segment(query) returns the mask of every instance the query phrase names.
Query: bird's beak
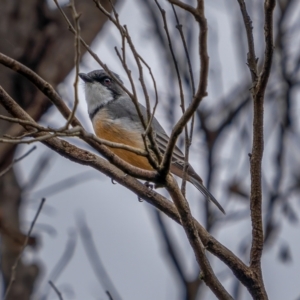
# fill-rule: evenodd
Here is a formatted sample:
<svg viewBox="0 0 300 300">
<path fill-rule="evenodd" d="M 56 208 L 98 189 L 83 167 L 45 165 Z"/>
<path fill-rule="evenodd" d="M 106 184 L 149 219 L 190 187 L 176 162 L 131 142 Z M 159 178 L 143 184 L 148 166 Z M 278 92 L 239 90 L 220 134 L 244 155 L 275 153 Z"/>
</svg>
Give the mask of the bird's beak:
<svg viewBox="0 0 300 300">
<path fill-rule="evenodd" d="M 86 83 L 89 82 L 93 82 L 92 78 L 87 74 L 83 73 L 80 73 L 78 74 L 81 79 Z"/>
</svg>

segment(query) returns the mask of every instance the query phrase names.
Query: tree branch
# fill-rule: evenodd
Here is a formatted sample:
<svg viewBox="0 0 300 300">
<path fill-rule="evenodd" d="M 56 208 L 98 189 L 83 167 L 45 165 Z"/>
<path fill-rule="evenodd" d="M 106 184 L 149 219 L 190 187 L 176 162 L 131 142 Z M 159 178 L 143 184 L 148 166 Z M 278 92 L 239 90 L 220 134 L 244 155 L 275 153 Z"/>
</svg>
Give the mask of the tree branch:
<svg viewBox="0 0 300 300">
<path fill-rule="evenodd" d="M 273 11 L 275 7 L 275 0 L 265 0 L 265 43 L 266 43 L 264 64 L 263 69 L 259 77 L 257 84 L 254 88 L 253 93 L 253 108 L 254 112 L 253 121 L 253 145 L 250 165 L 251 179 L 251 196 L 250 198 L 251 218 L 253 229 L 252 233 L 253 237 L 250 258 L 250 267 L 261 274 L 261 258 L 264 238 L 263 237 L 262 210 L 262 198 L 261 175 L 261 165 L 262 161 L 264 144 L 263 125 L 264 103 L 264 95 L 270 72 L 273 53 Z"/>
<path fill-rule="evenodd" d="M 253 141 L 252 152 L 250 162 L 251 188 L 250 204 L 252 228 L 252 243 L 250 255 L 250 269 L 254 272 L 257 277 L 257 284 L 251 292 L 257 299 L 268 299 L 263 282 L 261 267 L 261 259 L 263 248 L 264 239 L 262 217 L 262 188 L 261 177 L 262 171 L 261 169 L 264 145 L 264 129 L 263 125 L 264 113 L 264 95 L 270 73 L 273 53 L 273 11 L 275 7 L 275 0 L 265 0 L 264 8 L 265 12 L 265 22 L 264 26 L 265 32 L 265 54 L 262 72 L 257 77 L 257 60 L 255 56 L 254 45 L 252 31 L 252 22 L 246 10 L 245 4 L 243 0 L 238 0 L 242 13 L 247 34 L 249 52 L 248 57 L 248 63 L 251 73 L 253 86 L 251 90 L 253 99 Z"/>
<path fill-rule="evenodd" d="M 176 182 L 172 176 L 168 174 L 166 188 L 170 194 L 173 200 L 180 215 L 182 225 L 184 229 L 190 243 L 193 249 L 198 263 L 201 270 L 201 277 L 206 284 L 215 295 L 220 299 L 233 299 L 230 295 L 225 289 L 219 281 L 215 275 L 207 258 L 205 254 L 205 249 L 203 244 L 199 237 L 195 224 L 195 220 L 192 216 L 189 206 L 188 202 L 182 194 Z"/>
<path fill-rule="evenodd" d="M 172 157 L 173 150 L 176 144 L 177 139 L 183 130 L 185 126 L 192 116 L 197 109 L 201 101 L 207 94 L 206 87 L 207 89 L 207 81 L 209 66 L 209 59 L 207 51 L 207 23 L 204 12 L 204 3 L 202 0 L 198 0 L 198 4 L 196 9 L 190 9 L 188 11 L 192 13 L 195 19 L 199 24 L 199 48 L 200 66 L 201 64 L 200 73 L 200 79 L 197 91 L 191 103 L 179 120 L 175 125 L 171 133 L 167 147 L 162 162 L 160 166 L 160 171 L 163 175 L 168 172 Z M 168 0 L 171 3 L 180 6 L 188 6 L 179 1 Z"/>
</svg>

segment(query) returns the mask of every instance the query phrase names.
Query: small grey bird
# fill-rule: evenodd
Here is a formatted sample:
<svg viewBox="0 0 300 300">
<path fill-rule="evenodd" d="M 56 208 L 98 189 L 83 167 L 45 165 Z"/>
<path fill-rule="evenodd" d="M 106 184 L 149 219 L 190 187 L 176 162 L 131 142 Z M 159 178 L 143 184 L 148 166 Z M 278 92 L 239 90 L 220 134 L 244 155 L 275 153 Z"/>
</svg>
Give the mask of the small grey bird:
<svg viewBox="0 0 300 300">
<path fill-rule="evenodd" d="M 78 74 L 85 83 L 85 95 L 88 108 L 88 112 L 96 134 L 100 138 L 113 142 L 123 144 L 142 149 L 145 149 L 144 142 L 142 136 L 144 129 L 141 122 L 134 104 L 125 91 L 103 70 L 96 70 L 86 74 L 82 73 Z M 114 148 L 109 149 L 128 163 L 136 167 L 147 170 L 153 170 L 153 169 L 147 158 L 136 154 L 127 150 Z M 193 184 L 204 196 L 210 200 L 225 214 L 225 211 L 211 193 L 204 187 L 202 180 L 189 163 L 187 173 L 187 180 Z M 152 127 L 157 145 L 163 155 L 166 150 L 169 138 L 157 119 L 154 117 L 152 123 Z M 174 147 L 170 171 L 174 174 L 182 178 L 185 159 L 183 154 L 178 147 Z M 140 111 L 143 115 L 145 120 L 147 120 L 147 113 L 146 109 L 143 105 L 139 104 Z M 113 73 L 118 79 L 122 82 L 120 78 L 117 74 Z"/>
</svg>

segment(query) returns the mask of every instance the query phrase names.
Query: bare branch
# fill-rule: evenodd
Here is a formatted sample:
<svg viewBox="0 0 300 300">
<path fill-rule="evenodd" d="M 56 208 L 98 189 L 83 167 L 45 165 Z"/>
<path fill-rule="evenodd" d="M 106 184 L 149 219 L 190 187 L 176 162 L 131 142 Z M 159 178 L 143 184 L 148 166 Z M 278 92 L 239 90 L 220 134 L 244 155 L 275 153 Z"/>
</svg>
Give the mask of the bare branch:
<svg viewBox="0 0 300 300">
<path fill-rule="evenodd" d="M 150 67 L 143 58 L 139 55 L 139 58 L 142 62 L 147 68 L 151 77 L 152 80 L 155 93 L 155 102 L 152 113 L 148 122 L 147 128 L 145 130 L 145 135 L 148 135 L 155 113 L 158 103 L 158 94 L 157 89 L 156 82 L 151 69 Z"/>
<path fill-rule="evenodd" d="M 167 0 L 171 3 L 189 12 L 193 15 L 195 16 L 197 14 L 197 10 L 193 7 L 189 5 L 178 0 Z"/>
<path fill-rule="evenodd" d="M 263 247 L 263 240 L 262 207 L 261 167 L 263 154 L 264 142 L 263 128 L 264 94 L 270 73 L 273 53 L 273 11 L 275 7 L 275 0 L 265 0 L 265 40 L 266 46 L 265 51 L 264 66 L 253 92 L 253 104 L 254 108 L 253 125 L 253 146 L 250 164 L 251 180 L 251 196 L 250 198 L 251 218 L 253 230 L 253 238 L 250 257 L 250 267 L 260 274 L 262 281 L 261 268 L 261 258 Z"/>
<path fill-rule="evenodd" d="M 257 97 L 261 97 L 264 96 L 265 89 L 267 85 L 270 74 L 272 64 L 273 52 L 274 48 L 273 35 L 273 12 L 276 4 L 276 0 L 265 0 L 264 8 L 265 22 L 264 26 L 265 40 L 265 51 L 263 68 L 258 81 L 257 86 Z"/>
<path fill-rule="evenodd" d="M 74 132 L 70 132 L 57 132 L 41 136 L 31 139 L 25 140 L 17 138 L 13 139 L 9 138 L 10 139 L 0 138 L 0 143 L 4 143 L 21 144 L 29 144 L 33 143 L 47 140 L 57 136 L 62 136 L 66 137 L 75 136 L 79 136 L 79 131 Z M 32 133 L 32 132 L 29 133 L 31 136 L 36 135 L 37 132 Z"/>
<path fill-rule="evenodd" d="M 180 94 L 180 98 L 181 104 L 180 104 L 183 114 L 185 111 L 185 105 L 183 89 L 182 82 L 181 78 L 177 61 L 176 57 L 174 52 L 172 43 L 168 27 L 168 24 L 166 18 L 166 14 L 165 10 L 163 10 L 157 0 L 155 0 L 155 2 L 162 16 L 164 27 L 165 32 L 167 37 L 169 47 L 176 72 Z"/>
<path fill-rule="evenodd" d="M 74 0 L 71 0 L 70 7 L 71 5 L 72 14 L 75 26 L 75 41 L 74 46 L 75 52 L 75 56 L 74 60 L 75 64 L 75 78 L 73 86 L 74 86 L 74 103 L 73 108 L 70 115 L 69 116 L 67 122 L 64 127 L 64 128 L 68 129 L 69 126 L 74 117 L 79 102 L 78 93 L 78 85 L 79 75 L 78 77 L 79 71 L 79 62 L 81 53 L 80 52 L 80 24 L 79 22 L 80 14 L 77 13 Z"/>
</svg>

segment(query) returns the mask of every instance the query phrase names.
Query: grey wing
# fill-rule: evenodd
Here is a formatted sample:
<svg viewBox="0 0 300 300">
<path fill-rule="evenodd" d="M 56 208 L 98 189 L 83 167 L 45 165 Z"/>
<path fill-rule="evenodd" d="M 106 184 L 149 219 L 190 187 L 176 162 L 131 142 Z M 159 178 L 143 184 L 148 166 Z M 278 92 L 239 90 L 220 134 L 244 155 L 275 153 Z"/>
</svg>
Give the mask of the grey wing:
<svg viewBox="0 0 300 300">
<path fill-rule="evenodd" d="M 172 156 L 172 164 L 178 168 L 182 171 L 183 170 L 185 158 L 184 155 L 179 148 L 175 145 Z M 169 138 L 167 134 L 163 132 L 155 131 L 155 139 L 157 143 L 159 150 L 164 154 L 166 150 L 169 140 Z"/>
<path fill-rule="evenodd" d="M 124 96 L 119 98 L 119 99 L 108 104 L 108 110 L 112 118 L 120 119 L 124 118 L 125 119 L 129 119 L 130 122 L 127 122 L 127 124 L 135 124 L 135 127 L 139 127 L 142 134 L 143 128 L 135 106 L 129 96 Z M 152 126 L 155 136 L 158 147 L 162 154 L 165 153 L 169 138 L 165 131 L 156 118 L 154 117 L 152 121 Z M 184 161 L 184 156 L 180 149 L 176 145 L 173 152 L 172 163 L 178 168 L 183 171 Z M 147 109 L 143 105 L 139 103 L 139 107 L 144 118 L 147 122 Z M 126 124 L 126 121 L 121 123 Z"/>
</svg>

